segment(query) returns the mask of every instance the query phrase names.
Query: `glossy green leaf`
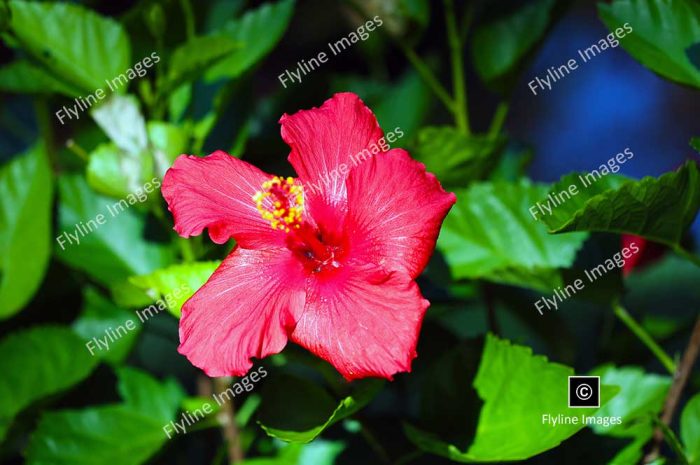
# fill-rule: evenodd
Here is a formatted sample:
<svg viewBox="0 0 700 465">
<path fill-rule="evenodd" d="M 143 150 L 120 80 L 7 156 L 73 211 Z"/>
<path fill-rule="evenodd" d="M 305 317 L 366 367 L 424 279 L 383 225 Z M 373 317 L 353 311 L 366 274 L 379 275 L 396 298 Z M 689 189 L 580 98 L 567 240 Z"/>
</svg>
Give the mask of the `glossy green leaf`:
<svg viewBox="0 0 700 465">
<path fill-rule="evenodd" d="M 601 18 L 611 32 L 627 23 L 634 29 L 620 41 L 622 45 L 634 58 L 653 71 L 664 77 L 680 83 L 700 87 L 700 69 L 693 65 L 688 52 L 690 47 L 700 41 L 700 4 L 693 0 L 615 0 L 610 4 L 600 3 L 598 9 Z"/>
<path fill-rule="evenodd" d="M 149 150 L 153 158 L 155 174 L 162 179 L 165 173 L 172 165 L 175 159 L 186 152 L 189 138 L 185 130 L 178 126 L 169 123 L 158 121 L 149 121 L 147 124 L 147 130 L 149 142 Z"/>
<path fill-rule="evenodd" d="M 310 442 L 328 427 L 358 411 L 370 402 L 383 386 L 383 382 L 376 380 L 361 381 L 355 384 L 352 394 L 338 401 L 320 386 L 310 381 L 291 375 L 280 375 L 267 382 L 262 395 L 263 399 L 258 418 L 260 424 L 267 434 L 288 442 L 303 443 Z"/>
<path fill-rule="evenodd" d="M 555 447 L 584 427 L 580 420 L 581 415 L 593 415 L 597 409 L 593 408 L 570 410 L 567 406 L 568 377 L 575 373 L 569 367 L 548 361 L 545 357 L 534 355 L 529 347 L 518 346 L 489 334 L 487 338 L 478 372 L 473 384 L 483 403 L 474 440 L 465 452 L 453 445 L 443 442 L 437 436 L 406 424 L 405 430 L 409 438 L 421 449 L 460 462 L 493 462 L 523 460 Z M 560 424 L 554 427 L 542 420 L 546 413 L 556 418 L 557 415 L 579 417 L 578 424 Z M 601 385 L 601 406 L 609 401 L 616 392 L 617 388 Z"/>
<path fill-rule="evenodd" d="M 151 242 L 144 238 L 145 217 L 134 207 L 141 200 L 134 196 L 116 201 L 95 194 L 80 176 L 65 176 L 59 179 L 59 211 L 57 256 L 69 266 L 84 271 L 97 281 L 106 285 L 124 280 L 133 275 L 146 274 L 170 264 L 174 258 L 173 253 L 167 245 Z"/>
<path fill-rule="evenodd" d="M 476 30 L 471 49 L 475 67 L 481 78 L 488 82 L 498 79 L 512 72 L 537 42 L 542 38 L 549 24 L 552 9 L 555 4 L 555 0 L 535 0 L 526 4 L 514 13 L 490 23 L 479 26 Z"/>
<path fill-rule="evenodd" d="M 700 394 L 697 394 L 688 401 L 681 414 L 680 425 L 680 433 L 681 439 L 685 448 L 686 455 L 691 465 L 696 465 L 700 464 Z"/>
<path fill-rule="evenodd" d="M 105 463 L 116 465 L 137 465 L 143 463 L 162 447 L 167 439 L 162 427 L 174 418 L 184 394 L 178 384 L 173 381 L 158 382 L 146 374 L 129 368 L 118 371 L 119 383 L 118 389 L 124 399 L 122 404 L 92 407 L 81 410 L 65 410 L 44 414 L 36 430 L 31 436 L 27 452 L 27 464 L 32 465 L 91 465 Z"/>
<path fill-rule="evenodd" d="M 123 198 L 133 193 L 138 193 L 149 179 L 153 179 L 153 160 L 145 152 L 138 156 L 130 156 L 112 143 L 98 145 L 89 155 L 89 159 L 86 171 L 86 177 L 90 186 L 96 191 L 114 198 Z"/>
<path fill-rule="evenodd" d="M 594 231 L 632 234 L 672 246 L 678 245 L 684 233 L 695 217 L 700 206 L 700 178 L 697 166 L 694 162 L 689 162 L 676 171 L 664 174 L 658 178 L 648 177 L 638 181 L 626 180 L 608 175 L 601 178 L 590 186 L 584 187 L 578 174 L 574 173 L 564 177 L 549 192 L 560 192 L 576 184 L 578 193 L 562 204 L 553 208 L 552 214 L 543 216 L 542 220 L 549 228 L 551 232 Z"/>
<path fill-rule="evenodd" d="M 153 300 L 161 298 L 165 300 L 171 313 L 179 318 L 182 304 L 192 296 L 209 278 L 220 264 L 217 260 L 210 262 L 184 263 L 157 270 L 147 275 L 131 277 L 129 281 L 137 287 L 145 291 Z"/>
<path fill-rule="evenodd" d="M 101 88 L 106 89 L 105 80 L 114 78 L 123 73 L 131 66 L 129 39 L 122 26 L 116 21 L 101 16 L 83 7 L 70 3 L 57 3 L 29 2 L 14 0 L 9 2 L 11 13 L 10 26 L 21 47 L 57 76 L 86 92 L 92 93 Z"/>
<path fill-rule="evenodd" d="M 148 142 L 146 124 L 140 109 L 139 101 L 135 96 L 114 94 L 100 106 L 91 110 L 90 114 L 95 121 L 117 147 L 131 156 L 139 156 L 147 147 Z"/>
<path fill-rule="evenodd" d="M 464 188 L 474 181 L 484 179 L 499 161 L 499 152 L 503 145 L 504 140 L 491 138 L 485 135 L 465 136 L 454 127 L 444 126 L 442 127 L 428 127 L 421 130 L 418 135 L 418 144 L 412 155 L 418 160 L 425 164 L 428 171 L 434 173 L 446 188 Z"/>
<path fill-rule="evenodd" d="M 587 236 L 584 232 L 555 237 L 548 234 L 546 228 L 531 217 L 528 209 L 547 192 L 547 187 L 524 180 L 518 183 L 479 183 L 466 190 L 456 190 L 457 202 L 445 220 L 437 245 L 449 265 L 454 278 L 484 279 L 495 282 L 511 284 L 551 292 L 552 288 L 561 284 L 562 280 L 560 269 L 571 266 L 579 249 Z"/>
<path fill-rule="evenodd" d="M 25 60 L 18 60 L 0 68 L 0 90 L 8 92 L 20 93 L 41 94 L 59 93 L 69 97 L 75 97 L 79 95 L 80 91 L 69 84 L 64 83 L 41 68 L 32 64 Z"/>
<path fill-rule="evenodd" d="M 27 304 L 42 282 L 50 256 L 51 246 L 51 215 L 53 184 L 51 169 L 43 148 L 39 144 L 26 153 L 18 156 L 0 169 L 0 256 L 0 320 L 13 315 Z"/>
<path fill-rule="evenodd" d="M 33 328 L 16 332 L 0 341 L 0 417 L 0 441 L 4 436 L 15 415 L 36 401 L 56 393 L 63 391 L 86 378 L 98 362 L 98 358 L 91 356 L 85 347 L 83 341 L 68 328 L 55 326 Z"/>
<path fill-rule="evenodd" d="M 227 57 L 209 68 L 205 76 L 209 82 L 223 78 L 234 78 L 246 71 L 269 53 L 285 32 L 294 10 L 294 0 L 283 0 L 273 3 L 267 3 L 257 9 L 247 12 L 240 18 L 228 22 L 214 34 L 227 37 L 241 48 L 234 51 Z"/>
<path fill-rule="evenodd" d="M 80 316 L 73 324 L 74 331 L 86 342 L 94 338 L 104 341 L 109 345 L 107 349 L 100 350 L 105 346 L 92 342 L 94 355 L 114 364 L 121 364 L 128 355 L 140 331 L 141 324 L 139 318 L 133 313 L 117 306 L 103 296 L 95 289 L 88 287 L 84 292 L 84 305 Z M 114 341 L 108 338 L 107 330 L 115 331 L 120 326 L 126 327 L 127 320 L 132 320 L 135 329 L 127 331 L 124 335 Z"/>
</svg>

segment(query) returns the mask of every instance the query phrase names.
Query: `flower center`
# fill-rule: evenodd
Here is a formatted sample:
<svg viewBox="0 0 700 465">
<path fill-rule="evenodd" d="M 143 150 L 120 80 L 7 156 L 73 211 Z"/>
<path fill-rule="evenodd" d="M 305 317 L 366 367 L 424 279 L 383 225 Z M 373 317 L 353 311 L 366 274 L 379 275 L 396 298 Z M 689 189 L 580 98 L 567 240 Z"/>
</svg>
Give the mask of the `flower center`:
<svg viewBox="0 0 700 465">
<path fill-rule="evenodd" d="M 272 228 L 282 230 L 288 233 L 293 228 L 300 228 L 302 217 L 304 201 L 302 186 L 296 183 L 292 177 L 284 178 L 277 176 L 263 183 L 260 190 L 253 197 L 258 210 L 264 219 L 270 222 Z"/>
<path fill-rule="evenodd" d="M 286 232 L 286 245 L 302 262 L 307 270 L 314 273 L 329 272 L 340 268 L 347 248 L 344 239 L 336 237 L 332 234 L 324 234 L 321 227 L 315 226 L 304 220 L 304 198 L 302 185 L 290 177 L 286 178 L 276 176 L 262 184 L 261 190 L 257 191 L 253 197 L 256 207 L 264 219 L 270 222 L 272 228 Z"/>
</svg>

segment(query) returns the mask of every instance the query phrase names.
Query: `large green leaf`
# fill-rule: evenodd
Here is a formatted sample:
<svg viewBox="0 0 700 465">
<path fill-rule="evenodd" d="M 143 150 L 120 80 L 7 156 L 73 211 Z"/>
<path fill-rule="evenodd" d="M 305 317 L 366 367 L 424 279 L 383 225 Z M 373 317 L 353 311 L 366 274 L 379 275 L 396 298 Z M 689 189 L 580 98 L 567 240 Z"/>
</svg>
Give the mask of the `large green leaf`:
<svg viewBox="0 0 700 465">
<path fill-rule="evenodd" d="M 338 401 L 320 386 L 310 381 L 291 375 L 279 375 L 266 382 L 263 393 L 263 400 L 259 413 L 259 422 L 268 435 L 290 442 L 305 443 L 312 441 L 324 430 L 335 423 L 353 414 L 370 402 L 383 386 L 383 382 L 376 380 L 369 380 L 358 382 L 350 395 Z"/>
<path fill-rule="evenodd" d="M 694 0 L 615 0 L 611 4 L 599 3 L 599 16 L 611 31 L 621 27 L 627 22 L 634 30 L 621 40 L 622 46 L 637 60 L 650 69 L 664 77 L 682 83 L 700 87 L 700 71 L 691 61 L 689 54 L 690 47 L 700 42 L 700 4 Z"/>
<path fill-rule="evenodd" d="M 81 315 L 73 324 L 73 330 L 87 342 L 94 338 L 101 340 L 109 346 L 103 350 L 104 344 L 98 346 L 93 342 L 93 351 L 95 356 L 103 358 L 111 363 L 118 364 L 124 361 L 132 347 L 140 330 L 141 325 L 140 320 L 136 315 L 115 305 L 93 288 L 87 288 L 84 292 L 84 305 Z M 120 326 L 130 329 L 126 325 L 128 320 L 133 321 L 134 330 L 129 330 L 115 341 L 108 337 L 107 329 L 114 331 Z"/>
<path fill-rule="evenodd" d="M 32 64 L 25 60 L 18 60 L 0 68 L 0 89 L 7 92 L 44 94 L 51 93 L 59 93 L 71 97 L 75 97 L 79 95 L 80 91 L 56 78 L 41 68 Z"/>
<path fill-rule="evenodd" d="M 205 75 L 208 82 L 224 78 L 234 78 L 246 71 L 266 55 L 282 37 L 292 16 L 294 9 L 294 0 L 282 0 L 275 3 L 268 3 L 259 8 L 245 13 L 242 17 L 227 23 L 214 34 L 225 36 L 241 47 L 234 51 L 227 57 L 218 62 L 209 69 Z"/>
<path fill-rule="evenodd" d="M 15 415 L 34 402 L 52 394 L 58 393 L 81 381 L 87 377 L 98 361 L 97 357 L 92 357 L 86 349 L 82 340 L 68 328 L 51 326 L 34 328 L 17 332 L 0 341 L 0 417 L 0 441 L 4 436 Z"/>
<path fill-rule="evenodd" d="M 14 314 L 27 304 L 39 286 L 44 276 L 50 255 L 51 247 L 51 213 L 53 186 L 51 171 L 43 146 L 37 145 L 26 153 L 17 157 L 0 170 L 0 251 L 0 319 L 6 318 Z"/>
<path fill-rule="evenodd" d="M 680 422 L 680 433 L 685 449 L 686 455 L 691 465 L 696 465 L 700 464 L 700 394 L 697 394 L 689 400 L 682 412 Z"/>
<path fill-rule="evenodd" d="M 437 245 L 443 254 L 455 278 L 479 278 L 501 283 L 511 284 L 548 291 L 562 283 L 560 268 L 571 266 L 579 249 L 586 237 L 586 233 L 578 233 L 561 236 L 548 235 L 545 227 L 532 219 L 528 209 L 547 192 L 547 187 L 523 180 L 518 183 L 479 183 L 466 190 L 456 190 L 457 202 L 446 218 Z"/>
<path fill-rule="evenodd" d="M 448 188 L 465 188 L 472 182 L 486 177 L 499 161 L 499 152 L 503 145 L 503 140 L 482 135 L 468 136 L 462 134 L 455 127 L 445 126 L 443 127 L 428 127 L 421 130 L 418 135 L 418 142 L 414 155 L 417 159 L 426 165 L 427 170 L 435 174 L 443 185 Z"/>
<path fill-rule="evenodd" d="M 555 0 L 534 0 L 513 13 L 496 21 L 479 26 L 474 35 L 471 50 L 474 60 L 475 68 L 483 80 L 489 82 L 500 78 L 512 72 L 531 49 L 544 34 L 550 21 L 551 10 L 555 4 Z"/>
<path fill-rule="evenodd" d="M 700 179 L 697 166 L 694 162 L 689 162 L 675 172 L 667 173 L 657 178 L 647 177 L 639 181 L 625 180 L 607 175 L 585 188 L 578 173 L 573 173 L 564 177 L 549 191 L 559 193 L 573 185 L 577 186 L 578 193 L 562 204 L 552 208 L 552 215 L 543 215 L 542 219 L 552 232 L 593 231 L 635 234 L 673 247 L 678 245 L 685 231 L 693 221 L 700 206 Z"/>
<path fill-rule="evenodd" d="M 179 318 L 182 305 L 187 300 L 206 282 L 220 264 L 217 260 L 210 262 L 184 263 L 157 270 L 149 275 L 130 277 L 129 282 L 143 290 L 153 299 L 164 298 L 168 306 L 168 310 Z"/>
<path fill-rule="evenodd" d="M 68 410 L 46 413 L 42 418 L 37 429 L 30 438 L 27 454 L 27 463 L 31 465 L 137 465 L 143 463 L 159 449 L 167 439 L 162 427 L 174 418 L 184 394 L 178 384 L 171 380 L 162 383 L 134 369 L 123 369 L 118 372 L 119 382 L 119 391 L 124 399 L 123 404 L 92 407 L 81 410 Z"/>
<path fill-rule="evenodd" d="M 84 91 L 91 93 L 105 86 L 105 80 L 114 78 L 125 71 L 130 65 L 130 46 L 128 36 L 120 24 L 113 20 L 101 16 L 80 6 L 70 3 L 55 3 L 29 2 L 14 0 L 9 2 L 11 13 L 10 27 L 22 47 L 54 74 Z"/>
<path fill-rule="evenodd" d="M 491 462 L 523 460 L 555 447 L 584 427 L 580 419 L 582 414 L 591 415 L 598 409 L 592 408 L 571 410 L 567 407 L 568 377 L 574 374 L 573 370 L 566 366 L 548 361 L 545 357 L 533 355 L 529 347 L 517 346 L 488 334 L 478 372 L 473 384 L 483 403 L 474 440 L 465 452 L 454 445 L 443 442 L 437 436 L 406 424 L 405 430 L 409 438 L 423 450 L 460 462 Z M 552 416 L 575 417 L 579 420 L 576 424 L 560 424 L 554 427 L 543 420 L 545 414 Z M 601 406 L 609 401 L 616 392 L 616 388 L 603 385 L 601 389 Z"/>
<path fill-rule="evenodd" d="M 189 81 L 193 81 L 200 77 L 207 69 L 223 59 L 241 46 L 227 36 L 218 35 L 194 38 L 176 48 L 171 56 L 167 79 L 164 83 L 164 93 L 175 89 L 182 84 Z"/>
<path fill-rule="evenodd" d="M 86 272 L 97 281 L 104 284 L 123 281 L 134 275 L 146 274 L 170 264 L 174 256 L 167 244 L 158 244 L 147 240 L 143 237 L 145 224 L 145 217 L 125 200 L 117 202 L 95 194 L 81 177 L 69 175 L 60 178 L 58 183 L 60 203 L 58 235 L 62 242 L 56 249 L 57 256 L 67 264 L 75 268 Z M 101 217 L 104 224 L 98 224 Z M 69 234 L 73 237 L 68 241 Z"/>
</svg>

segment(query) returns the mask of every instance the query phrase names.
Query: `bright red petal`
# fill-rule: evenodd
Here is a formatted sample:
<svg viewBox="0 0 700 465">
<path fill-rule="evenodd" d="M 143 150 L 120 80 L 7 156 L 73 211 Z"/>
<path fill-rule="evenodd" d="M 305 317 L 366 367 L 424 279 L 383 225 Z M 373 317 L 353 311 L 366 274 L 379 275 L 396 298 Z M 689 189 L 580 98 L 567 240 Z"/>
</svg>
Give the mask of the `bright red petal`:
<svg viewBox="0 0 700 465">
<path fill-rule="evenodd" d="M 420 274 L 431 256 L 444 218 L 456 199 L 455 194 L 445 192 L 434 175 L 425 171 L 424 165 L 414 160 L 403 149 L 395 149 L 374 158 L 352 170 L 347 180 L 348 198 L 348 212 L 346 228 L 352 232 L 352 257 L 381 265 L 384 269 L 401 271 L 414 278 Z"/>
<path fill-rule="evenodd" d="M 203 287 L 196 292 L 183 306 L 180 324 L 180 343 L 179 352 L 186 356 L 192 364 L 202 369 L 210 376 L 244 375 L 252 366 L 251 357 L 261 358 L 281 351 L 287 343 L 287 335 L 304 306 L 304 279 L 303 268 L 299 261 L 286 249 L 251 250 L 236 248 L 224 261 Z"/>
<path fill-rule="evenodd" d="M 346 197 L 345 180 L 350 169 L 372 156 L 371 147 L 377 151 L 379 140 L 383 135 L 375 117 L 371 111 L 356 94 L 349 93 L 338 93 L 328 100 L 319 108 L 300 111 L 292 115 L 284 114 L 280 120 L 282 137 L 292 149 L 288 159 L 295 169 L 304 185 L 304 191 L 312 209 L 315 202 L 315 197 L 321 197 L 326 205 L 344 207 Z"/>
<path fill-rule="evenodd" d="M 235 158 L 222 151 L 217 151 L 205 158 L 183 155 L 177 158 L 173 166 L 166 173 L 163 181 L 162 192 L 175 221 L 175 229 L 183 238 L 201 234 L 204 228 L 208 228 L 211 239 L 215 242 L 221 244 L 234 237 L 240 246 L 248 248 L 268 247 L 283 244 L 284 233 L 278 230 L 273 230 L 269 222 L 263 219 L 253 200 L 254 195 L 271 176 L 248 163 Z"/>
<path fill-rule="evenodd" d="M 398 273 L 387 273 L 373 265 L 351 266 L 329 277 L 313 277 L 308 280 L 305 310 L 291 336 L 292 340 L 329 362 L 348 380 L 371 376 L 389 378 L 399 372 L 408 372 L 416 353 L 417 340 L 424 314 L 429 304 L 421 295 L 417 285 L 408 276 Z"/>
</svg>

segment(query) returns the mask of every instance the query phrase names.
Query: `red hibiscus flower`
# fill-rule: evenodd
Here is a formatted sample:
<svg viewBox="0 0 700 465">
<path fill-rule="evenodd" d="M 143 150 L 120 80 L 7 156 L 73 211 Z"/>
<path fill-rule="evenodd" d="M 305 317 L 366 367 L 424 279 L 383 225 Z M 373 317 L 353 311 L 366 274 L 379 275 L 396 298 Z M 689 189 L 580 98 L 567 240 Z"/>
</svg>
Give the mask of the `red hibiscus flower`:
<svg viewBox="0 0 700 465">
<path fill-rule="evenodd" d="M 219 150 L 206 157 L 180 156 L 165 176 L 161 190 L 175 219 L 175 229 L 183 238 L 200 234 L 206 227 L 213 242 L 221 244 L 233 237 L 238 245 L 204 285 L 182 307 L 179 352 L 211 376 L 244 375 L 252 365 L 251 357 L 261 358 L 281 351 L 289 339 L 329 362 L 348 380 L 371 376 L 391 378 L 394 373 L 410 371 L 422 319 L 429 304 L 414 281 L 432 254 L 442 221 L 456 199 L 444 191 L 437 179 L 402 149 L 388 150 L 376 118 L 356 95 L 343 92 L 326 101 L 323 106 L 280 118 L 282 137 L 292 150 L 288 158 L 299 178 L 277 178 Z"/>
</svg>

